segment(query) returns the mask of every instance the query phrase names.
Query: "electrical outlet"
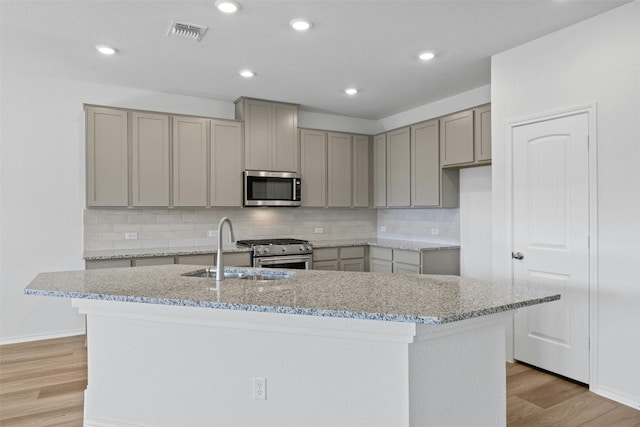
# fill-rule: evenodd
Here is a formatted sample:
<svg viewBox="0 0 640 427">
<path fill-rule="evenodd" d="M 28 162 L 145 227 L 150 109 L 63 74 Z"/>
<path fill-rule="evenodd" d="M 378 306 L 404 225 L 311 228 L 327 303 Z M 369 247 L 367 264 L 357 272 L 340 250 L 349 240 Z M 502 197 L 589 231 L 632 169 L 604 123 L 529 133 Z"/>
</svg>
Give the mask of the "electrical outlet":
<svg viewBox="0 0 640 427">
<path fill-rule="evenodd" d="M 386 232 L 387 230 L 386 226 L 381 226 L 380 228 L 380 232 Z"/>
<path fill-rule="evenodd" d="M 320 234 L 324 233 L 324 228 L 322 227 L 316 227 L 314 231 L 316 234 Z"/>
<path fill-rule="evenodd" d="M 137 232 L 128 232 L 126 233 L 125 234 L 125 239 L 128 240 L 137 240 L 138 237 Z"/>
<path fill-rule="evenodd" d="M 208 230 L 208 237 L 217 237 L 217 231 L 215 230 Z"/>
<path fill-rule="evenodd" d="M 439 235 L 439 228 L 431 228 L 431 234 L 434 235 Z"/>
<path fill-rule="evenodd" d="M 266 378 L 254 377 L 253 380 L 253 396 L 254 400 L 267 400 L 266 391 Z"/>
</svg>

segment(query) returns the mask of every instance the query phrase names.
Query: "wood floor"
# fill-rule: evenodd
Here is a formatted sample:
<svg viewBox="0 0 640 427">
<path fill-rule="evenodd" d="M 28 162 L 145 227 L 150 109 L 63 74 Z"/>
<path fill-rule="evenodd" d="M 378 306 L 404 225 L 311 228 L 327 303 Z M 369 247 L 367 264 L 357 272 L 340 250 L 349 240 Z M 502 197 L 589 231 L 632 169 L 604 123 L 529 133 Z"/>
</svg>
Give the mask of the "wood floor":
<svg viewBox="0 0 640 427">
<path fill-rule="evenodd" d="M 83 392 L 87 383 L 87 362 L 84 336 L 66 338 L 0 346 L 0 426 L 82 426 Z M 520 363 L 507 364 L 507 423 L 509 427 L 528 426 L 640 427 L 640 412 L 589 392 L 586 386 L 572 382 Z"/>
</svg>

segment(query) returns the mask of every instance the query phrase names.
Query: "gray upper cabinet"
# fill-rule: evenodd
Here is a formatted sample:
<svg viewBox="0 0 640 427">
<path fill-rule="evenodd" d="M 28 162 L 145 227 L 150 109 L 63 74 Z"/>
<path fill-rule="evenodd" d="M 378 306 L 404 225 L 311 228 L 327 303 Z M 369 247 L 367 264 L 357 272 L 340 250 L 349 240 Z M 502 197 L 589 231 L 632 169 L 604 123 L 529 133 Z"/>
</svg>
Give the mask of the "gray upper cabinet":
<svg viewBox="0 0 640 427">
<path fill-rule="evenodd" d="M 335 133 L 328 133 L 327 138 L 328 165 L 327 174 L 328 188 L 327 207 L 352 207 L 352 176 L 353 172 L 352 157 L 352 136 L 349 134 Z"/>
<path fill-rule="evenodd" d="M 475 133 L 474 137 L 475 153 L 475 162 L 479 163 L 486 162 L 491 162 L 491 106 L 488 104 L 474 109 L 474 125 Z"/>
<path fill-rule="evenodd" d="M 387 207 L 387 188 L 386 145 L 386 134 L 375 135 L 373 139 L 373 203 L 374 207 Z"/>
<path fill-rule="evenodd" d="M 169 188 L 170 174 L 169 159 L 170 155 L 169 142 L 169 115 L 139 112 L 132 112 L 130 117 L 132 129 L 131 137 L 132 183 L 132 206 L 168 206 L 170 192 Z"/>
<path fill-rule="evenodd" d="M 352 207 L 369 207 L 370 203 L 370 157 L 369 155 L 370 137 L 365 135 L 353 135 L 352 139 L 353 149 L 353 176 Z"/>
<path fill-rule="evenodd" d="M 87 206 L 127 206 L 129 201 L 128 182 L 128 120 L 126 111 L 116 109 L 86 106 L 87 176 Z"/>
<path fill-rule="evenodd" d="M 245 169 L 254 170 L 288 171 L 295 172 L 299 171 L 298 156 L 298 134 L 297 123 L 298 109 L 296 105 L 245 98 L 240 98 L 236 103 L 236 118 L 245 122 Z"/>
<path fill-rule="evenodd" d="M 441 161 L 442 167 L 460 168 L 490 164 L 491 160 L 491 114 L 490 103 L 470 110 L 464 111 L 441 118 L 440 136 L 441 152 Z"/>
<path fill-rule="evenodd" d="M 440 202 L 440 173 L 439 146 L 439 123 L 437 119 L 413 125 L 411 128 L 411 205 L 417 207 L 430 207 L 439 206 Z"/>
<path fill-rule="evenodd" d="M 327 183 L 327 133 L 323 131 L 300 129 L 300 136 L 301 155 L 302 195 L 302 206 L 309 207 L 326 207 Z"/>
<path fill-rule="evenodd" d="M 210 120 L 210 170 L 209 197 L 211 206 L 226 206 L 241 207 L 243 202 L 242 171 L 242 133 L 243 127 L 242 123 L 237 121 Z"/>
<path fill-rule="evenodd" d="M 473 110 L 468 110 L 440 118 L 440 125 L 441 157 L 441 165 L 446 166 L 470 163 L 474 162 L 474 151 L 473 140 L 474 136 L 473 119 Z"/>
<path fill-rule="evenodd" d="M 207 206 L 207 201 L 207 119 L 190 117 L 172 117 L 173 133 L 173 206 Z"/>
<path fill-rule="evenodd" d="M 386 155 L 387 167 L 387 206 L 392 207 L 409 207 L 411 203 L 410 196 L 410 170 L 411 166 L 410 151 L 410 128 L 407 127 L 387 133 Z"/>
</svg>

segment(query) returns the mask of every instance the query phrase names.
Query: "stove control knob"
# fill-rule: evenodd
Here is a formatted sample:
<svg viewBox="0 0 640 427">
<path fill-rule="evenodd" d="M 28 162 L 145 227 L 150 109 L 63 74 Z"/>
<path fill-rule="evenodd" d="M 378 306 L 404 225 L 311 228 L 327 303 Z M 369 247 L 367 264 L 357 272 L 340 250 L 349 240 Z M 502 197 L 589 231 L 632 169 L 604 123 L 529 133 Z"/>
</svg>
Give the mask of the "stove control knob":
<svg viewBox="0 0 640 427">
<path fill-rule="evenodd" d="M 285 248 L 284 246 L 282 249 L 282 252 L 286 252 L 287 250 L 286 246 Z"/>
<path fill-rule="evenodd" d="M 270 252 L 270 248 L 266 247 L 267 248 L 263 248 L 261 249 L 262 253 L 266 253 L 265 254 Z"/>
<path fill-rule="evenodd" d="M 305 246 L 304 245 L 300 245 L 299 248 L 300 251 L 304 251 L 305 250 Z"/>
</svg>

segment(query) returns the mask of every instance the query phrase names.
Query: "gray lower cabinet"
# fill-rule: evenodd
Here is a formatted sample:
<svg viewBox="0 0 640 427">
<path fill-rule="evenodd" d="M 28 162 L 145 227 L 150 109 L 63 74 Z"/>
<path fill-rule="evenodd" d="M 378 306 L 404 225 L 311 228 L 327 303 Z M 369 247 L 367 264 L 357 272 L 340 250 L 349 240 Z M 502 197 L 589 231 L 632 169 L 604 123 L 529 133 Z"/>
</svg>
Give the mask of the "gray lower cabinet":
<svg viewBox="0 0 640 427">
<path fill-rule="evenodd" d="M 147 266 L 168 265 L 175 264 L 175 258 L 172 256 L 161 256 L 159 257 L 135 258 L 132 261 L 132 266 L 137 267 L 143 266 Z"/>
<path fill-rule="evenodd" d="M 376 247 L 369 247 L 369 255 L 370 271 L 377 272 L 410 273 L 433 274 L 442 274 L 459 275 L 460 270 L 459 257 L 459 249 L 442 249 L 423 251 L 416 251 Z"/>
<path fill-rule="evenodd" d="M 246 252 L 240 253 L 223 253 L 223 260 L 225 267 L 251 267 L 251 258 L 250 253 Z M 198 255 L 185 255 L 177 257 L 177 264 L 202 265 L 216 265 L 216 254 L 200 254 Z"/>
<path fill-rule="evenodd" d="M 89 270 L 90 269 L 113 268 L 117 268 L 130 267 L 132 266 L 132 259 L 109 259 L 105 260 L 85 260 L 85 269 Z"/>
<path fill-rule="evenodd" d="M 131 135 L 131 162 L 132 206 L 169 206 L 170 167 L 169 116 L 164 114 L 137 112 L 130 112 L 132 130 Z"/>
<path fill-rule="evenodd" d="M 87 148 L 86 152 L 87 196 L 87 206 L 124 207 L 128 206 L 129 200 L 129 194 L 128 175 L 129 171 L 128 154 L 128 119 L 127 112 L 122 110 L 103 107 L 88 106 L 85 110 L 86 114 L 86 140 Z"/>
<path fill-rule="evenodd" d="M 321 248 L 313 250 L 313 270 L 319 270 L 344 271 L 367 271 L 366 266 L 366 246 L 349 246 L 343 247 Z"/>
</svg>

